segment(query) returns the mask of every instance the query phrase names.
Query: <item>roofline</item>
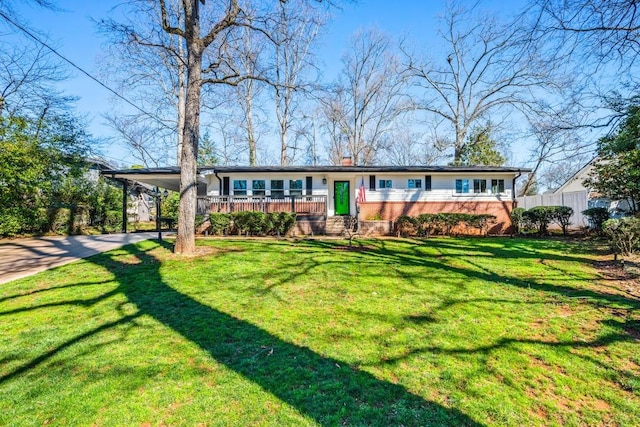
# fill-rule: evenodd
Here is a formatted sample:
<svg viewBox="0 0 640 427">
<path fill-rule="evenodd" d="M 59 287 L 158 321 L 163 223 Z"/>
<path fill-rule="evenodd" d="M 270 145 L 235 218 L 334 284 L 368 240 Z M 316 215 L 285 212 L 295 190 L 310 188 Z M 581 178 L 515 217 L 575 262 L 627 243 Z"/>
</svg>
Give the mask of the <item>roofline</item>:
<svg viewBox="0 0 640 427">
<path fill-rule="evenodd" d="M 588 162 L 577 171 L 552 193 L 553 194 L 557 194 L 562 193 L 565 187 L 566 187 L 574 181 L 581 174 L 590 166 L 596 162 L 598 160 L 599 156 L 595 156 Z"/>
<path fill-rule="evenodd" d="M 333 172 L 352 173 L 382 173 L 386 172 L 393 173 L 411 172 L 416 173 L 446 173 L 483 172 L 506 173 L 531 173 L 531 168 L 492 166 L 209 166 L 207 167 L 198 167 L 197 172 L 201 174 L 216 173 L 289 173 L 302 172 L 329 173 Z M 175 167 L 111 170 L 103 170 L 102 175 L 139 175 L 180 174 L 180 167 Z"/>
</svg>

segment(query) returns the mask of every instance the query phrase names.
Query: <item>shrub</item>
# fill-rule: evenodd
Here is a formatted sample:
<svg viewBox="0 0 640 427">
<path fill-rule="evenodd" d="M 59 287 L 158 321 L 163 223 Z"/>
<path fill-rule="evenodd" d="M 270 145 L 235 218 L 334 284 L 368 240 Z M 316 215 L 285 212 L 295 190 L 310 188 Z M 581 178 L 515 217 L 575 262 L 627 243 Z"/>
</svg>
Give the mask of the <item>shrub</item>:
<svg viewBox="0 0 640 427">
<path fill-rule="evenodd" d="M 248 235 L 256 235 L 264 229 L 265 217 L 264 213 L 257 211 L 243 211 L 230 214 L 233 222 L 233 230 L 239 235 L 247 234 Z"/>
<path fill-rule="evenodd" d="M 539 234 L 543 235 L 548 233 L 548 227 L 550 223 L 554 217 L 554 207 L 544 206 L 537 206 L 527 210 L 523 213 L 523 217 L 524 221 L 528 221 L 537 229 Z"/>
<path fill-rule="evenodd" d="M 566 206 L 553 206 L 549 208 L 551 208 L 552 216 L 552 220 L 562 227 L 563 236 L 567 234 L 568 226 L 571 225 L 570 219 L 573 214 L 573 208 Z"/>
<path fill-rule="evenodd" d="M 122 225 L 122 212 L 118 210 L 109 210 L 105 212 L 104 223 L 103 227 L 105 231 L 112 232 L 116 231 L 121 229 Z"/>
<path fill-rule="evenodd" d="M 291 230 L 295 224 L 296 220 L 296 213 L 292 212 L 279 212 L 273 222 L 273 233 L 279 236 L 283 236 L 287 234 Z"/>
<path fill-rule="evenodd" d="M 439 215 L 439 219 L 442 223 L 444 228 L 444 232 L 447 236 L 451 235 L 454 228 L 458 226 L 462 223 L 467 219 L 466 214 L 458 213 L 443 213 Z"/>
<path fill-rule="evenodd" d="M 177 221 L 178 217 L 179 205 L 179 192 L 169 192 L 168 197 L 162 199 L 161 204 L 162 202 L 161 210 L 162 216 L 165 217 L 171 218 Z"/>
<path fill-rule="evenodd" d="M 640 218 L 632 217 L 627 217 L 620 219 L 610 219 L 604 222 L 603 226 L 603 230 L 605 234 L 609 239 L 610 244 L 615 252 L 624 255 L 630 255 L 639 250 L 640 250 Z"/>
<path fill-rule="evenodd" d="M 513 231 L 515 234 L 519 234 L 523 233 L 526 227 L 527 222 L 525 218 L 524 214 L 527 210 L 524 208 L 514 208 L 510 214 L 510 218 L 512 222 L 513 227 Z"/>
<path fill-rule="evenodd" d="M 66 208 L 53 208 L 48 210 L 48 228 L 50 232 L 57 233 L 64 233 L 68 230 L 71 219 L 71 213 L 70 209 Z"/>
<path fill-rule="evenodd" d="M 18 234 L 22 231 L 23 227 L 23 223 L 21 213 L 21 209 L 17 208 L 12 208 L 8 209 L 4 209 L 0 211 L 0 236 L 14 236 Z"/>
<path fill-rule="evenodd" d="M 495 224 L 497 218 L 493 215 L 489 214 L 479 214 L 475 215 L 471 214 L 467 214 L 464 223 L 469 227 L 479 229 L 480 233 L 485 235 L 488 233 L 488 229 L 490 225 Z"/>
<path fill-rule="evenodd" d="M 415 218 L 415 224 L 417 228 L 417 232 L 419 235 L 428 237 L 435 234 L 441 233 L 444 226 L 442 218 L 440 214 L 430 214 L 426 213 L 422 214 Z"/>
<path fill-rule="evenodd" d="M 230 233 L 231 221 L 231 215 L 224 213 L 211 213 L 209 216 L 210 227 L 209 228 L 210 232 L 215 235 L 222 235 Z"/>
<path fill-rule="evenodd" d="M 582 214 L 586 216 L 589 221 L 590 227 L 598 232 L 602 232 L 604 222 L 610 218 L 610 214 L 607 208 L 601 207 L 593 207 L 582 211 Z"/>
<path fill-rule="evenodd" d="M 402 215 L 397 218 L 395 222 L 396 232 L 398 237 L 403 236 L 413 236 L 417 234 L 418 227 L 416 219 L 412 217 L 406 215 Z"/>
<path fill-rule="evenodd" d="M 265 214 L 258 211 L 233 212 L 228 218 L 234 222 L 231 228 L 225 218 L 214 218 L 215 213 L 211 215 L 212 230 L 214 221 L 219 223 L 222 231 L 229 228 L 239 235 L 245 234 L 250 235 L 276 235 L 280 236 L 285 235 L 291 230 L 295 223 L 297 214 L 289 212 L 276 212 Z"/>
</svg>

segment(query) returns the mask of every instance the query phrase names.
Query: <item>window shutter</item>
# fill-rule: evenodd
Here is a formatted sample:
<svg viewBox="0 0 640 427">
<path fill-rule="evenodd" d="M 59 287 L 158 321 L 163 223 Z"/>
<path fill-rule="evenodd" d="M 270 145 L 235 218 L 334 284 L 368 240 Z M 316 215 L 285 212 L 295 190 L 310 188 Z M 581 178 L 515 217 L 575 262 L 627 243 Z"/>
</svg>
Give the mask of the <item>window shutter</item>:
<svg viewBox="0 0 640 427">
<path fill-rule="evenodd" d="M 371 191 L 375 191 L 376 189 L 376 176 L 374 175 L 370 175 L 369 178 L 369 190 Z"/>
<path fill-rule="evenodd" d="M 306 179 L 306 195 L 312 195 L 312 187 L 313 181 L 311 176 L 307 176 Z"/>
<path fill-rule="evenodd" d="M 222 195 L 224 196 L 228 196 L 230 191 L 230 181 L 229 177 L 223 177 Z"/>
<path fill-rule="evenodd" d="M 431 175 L 425 175 L 425 179 L 424 188 L 425 191 L 431 191 L 432 189 L 432 179 Z"/>
</svg>

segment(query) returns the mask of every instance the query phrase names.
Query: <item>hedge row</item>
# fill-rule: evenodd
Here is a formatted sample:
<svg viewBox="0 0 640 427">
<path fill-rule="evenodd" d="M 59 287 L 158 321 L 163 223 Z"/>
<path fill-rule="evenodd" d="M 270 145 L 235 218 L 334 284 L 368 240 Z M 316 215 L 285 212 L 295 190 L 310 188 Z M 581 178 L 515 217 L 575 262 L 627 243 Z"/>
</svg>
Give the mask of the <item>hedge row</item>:
<svg viewBox="0 0 640 427">
<path fill-rule="evenodd" d="M 450 236 L 454 229 L 461 227 L 473 228 L 479 230 L 481 234 L 486 234 L 490 225 L 495 224 L 496 219 L 495 215 L 485 214 L 445 213 L 437 214 L 422 214 L 414 217 L 405 215 L 398 217 L 395 223 L 397 236 L 421 236 L 428 237 L 432 235 L 445 235 Z"/>
<path fill-rule="evenodd" d="M 0 236 L 13 236 L 23 233 L 31 233 L 35 234 L 42 233 L 70 234 L 79 233 L 86 227 L 92 225 L 99 227 L 104 232 L 112 232 L 121 229 L 122 223 L 122 212 L 110 210 L 102 212 L 100 216 L 91 217 L 91 213 L 87 208 L 80 206 L 74 209 L 64 208 L 53 208 L 49 209 L 39 208 L 28 210 L 17 208 L 4 209 L 0 211 Z"/>
<path fill-rule="evenodd" d="M 524 234 L 533 230 L 542 235 L 548 234 L 548 226 L 553 222 L 557 223 L 562 229 L 564 235 L 567 235 L 568 226 L 571 225 L 570 219 L 573 213 L 573 209 L 566 206 L 538 206 L 527 210 L 523 208 L 516 208 L 512 210 L 511 217 L 512 223 L 516 233 Z"/>
<path fill-rule="evenodd" d="M 296 217 L 296 213 L 284 212 L 265 213 L 257 211 L 246 211 L 228 214 L 222 213 L 213 213 L 209 215 L 209 225 L 206 231 L 211 234 L 218 235 L 226 235 L 230 234 L 260 236 L 272 235 L 283 236 L 287 234 L 295 225 Z"/>
</svg>

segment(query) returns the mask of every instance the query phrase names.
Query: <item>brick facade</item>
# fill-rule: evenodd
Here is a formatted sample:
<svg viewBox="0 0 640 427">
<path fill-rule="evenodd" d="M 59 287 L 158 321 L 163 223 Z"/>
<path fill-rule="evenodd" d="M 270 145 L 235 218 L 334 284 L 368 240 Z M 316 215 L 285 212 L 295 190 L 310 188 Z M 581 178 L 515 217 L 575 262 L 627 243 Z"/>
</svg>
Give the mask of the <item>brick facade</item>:
<svg viewBox="0 0 640 427">
<path fill-rule="evenodd" d="M 386 201 L 382 202 L 365 202 L 360 204 L 360 218 L 364 220 L 378 217 L 383 220 L 394 221 L 401 215 L 417 216 L 423 213 L 459 213 L 482 214 L 490 214 L 496 216 L 496 224 L 487 231 L 492 234 L 504 234 L 509 232 L 511 228 L 511 222 L 510 215 L 513 208 L 513 202 L 509 201 L 491 201 L 455 200 L 457 201 L 435 202 L 413 202 L 409 203 L 403 202 Z"/>
</svg>

